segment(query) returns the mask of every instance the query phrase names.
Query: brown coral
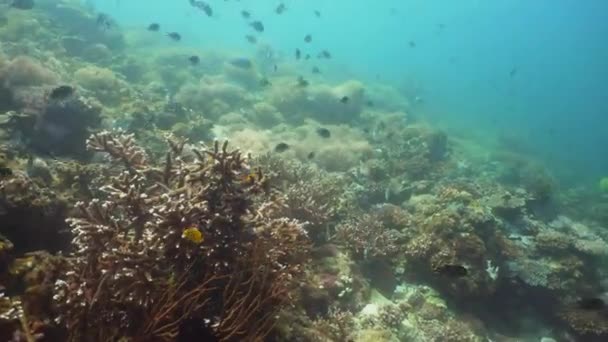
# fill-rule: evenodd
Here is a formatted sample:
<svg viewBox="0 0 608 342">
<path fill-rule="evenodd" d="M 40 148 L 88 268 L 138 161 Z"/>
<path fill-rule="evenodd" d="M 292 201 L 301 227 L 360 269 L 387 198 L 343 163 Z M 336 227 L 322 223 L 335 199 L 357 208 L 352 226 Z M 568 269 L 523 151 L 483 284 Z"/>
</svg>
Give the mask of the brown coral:
<svg viewBox="0 0 608 342">
<path fill-rule="evenodd" d="M 57 283 L 55 299 L 61 310 L 60 322 L 67 326 L 71 340 L 79 340 L 85 335 L 103 339 L 125 337 L 147 340 L 172 340 L 191 324 L 205 327 L 206 332 L 223 341 L 263 338 L 274 325 L 277 311 L 289 300 L 291 291 L 302 273 L 301 263 L 305 261 L 307 245 L 303 229 L 298 222 L 277 217 L 270 199 L 264 200 L 264 175 L 258 170 L 252 183 L 243 181 L 243 176 L 249 172 L 245 161 L 238 151 L 229 151 L 226 145 L 215 144 L 212 149 L 195 150 L 194 158 L 180 156 L 184 144 L 170 141 L 171 149 L 161 167 L 154 166 L 130 136 L 103 132 L 93 136 L 89 142 L 89 147 L 108 153 L 113 161 L 121 163 L 124 171 L 113 174 L 102 189 L 104 197 L 76 205 L 81 214 L 69 220 L 74 232 L 74 250 L 69 269 Z M 204 238 L 200 244 L 182 238 L 183 230 L 189 227 L 199 230 Z"/>
</svg>

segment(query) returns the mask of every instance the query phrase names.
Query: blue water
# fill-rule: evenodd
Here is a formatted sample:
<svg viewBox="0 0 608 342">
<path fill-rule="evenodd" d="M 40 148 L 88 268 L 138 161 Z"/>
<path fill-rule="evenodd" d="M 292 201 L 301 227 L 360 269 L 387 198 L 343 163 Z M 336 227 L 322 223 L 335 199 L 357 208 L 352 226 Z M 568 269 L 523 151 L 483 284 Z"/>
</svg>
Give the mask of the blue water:
<svg viewBox="0 0 608 342">
<path fill-rule="evenodd" d="M 187 0 L 113 0 L 94 2 L 98 10 L 111 14 L 126 28 L 145 28 L 150 22 L 160 22 L 162 31 L 179 31 L 183 37 L 181 44 L 204 49 L 227 49 L 243 55 L 253 54 L 256 49 L 244 40 L 244 35 L 252 32 L 239 12 L 246 9 L 267 28 L 258 38 L 285 55 L 291 55 L 295 48 L 305 49 L 303 38 L 307 33 L 313 36 L 311 50 L 328 49 L 335 58 L 322 64 L 336 80 L 355 78 L 371 83 L 390 83 L 412 102 L 417 96 L 421 103 L 409 110 L 416 116 L 441 126 L 455 134 L 490 141 L 507 134 L 544 162 L 554 175 L 568 181 L 592 183 L 608 173 L 608 48 L 608 2 L 601 0 L 574 1 L 484 0 L 420 0 L 384 1 L 336 0 L 330 1 L 300 0 L 284 1 L 288 10 L 280 16 L 273 12 L 279 1 L 208 1 L 214 10 L 214 18 L 209 18 L 189 5 Z M 321 19 L 314 15 L 313 10 L 321 11 Z"/>
</svg>

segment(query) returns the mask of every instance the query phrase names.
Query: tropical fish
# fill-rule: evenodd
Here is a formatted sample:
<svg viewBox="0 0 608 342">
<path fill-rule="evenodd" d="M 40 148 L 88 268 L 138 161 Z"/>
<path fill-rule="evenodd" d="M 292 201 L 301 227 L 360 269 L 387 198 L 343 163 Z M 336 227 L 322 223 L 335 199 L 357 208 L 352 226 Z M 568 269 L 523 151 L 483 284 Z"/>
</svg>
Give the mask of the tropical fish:
<svg viewBox="0 0 608 342">
<path fill-rule="evenodd" d="M 112 25 L 112 21 L 110 17 L 107 15 L 103 13 L 99 13 L 96 20 L 96 25 L 102 29 L 102 30 L 106 30 L 110 29 Z"/>
<path fill-rule="evenodd" d="M 319 68 L 315 66 L 312 69 L 312 73 L 315 74 L 319 74 L 321 73 Z"/>
<path fill-rule="evenodd" d="M 300 49 L 296 48 L 295 52 L 295 56 L 296 60 L 299 60 L 301 57 L 301 53 Z"/>
<path fill-rule="evenodd" d="M 198 227 L 193 226 L 185 229 L 182 233 L 182 238 L 183 238 L 192 242 L 196 244 L 201 244 L 204 240 L 204 238 L 202 233 L 198 228 Z"/>
<path fill-rule="evenodd" d="M 276 7 L 275 12 L 278 14 L 282 14 L 286 9 L 286 7 L 284 3 L 281 3 Z"/>
<path fill-rule="evenodd" d="M 272 85 L 271 84 L 271 83 L 268 79 L 264 77 L 264 78 L 261 79 L 259 83 L 260 85 L 260 86 L 264 87 Z"/>
<path fill-rule="evenodd" d="M 320 58 L 332 59 L 330 58 L 332 57 L 328 50 L 324 50 L 320 52 L 317 57 Z"/>
<path fill-rule="evenodd" d="M 309 82 L 301 76 L 299 76 L 297 81 L 297 85 L 301 87 L 307 87 L 309 84 Z"/>
<path fill-rule="evenodd" d="M 314 10 L 313 13 L 314 13 L 316 17 L 320 18 L 321 16 L 321 12 L 317 10 Z"/>
<path fill-rule="evenodd" d="M 174 41 L 180 41 L 181 39 L 181 35 L 179 33 L 175 32 L 171 32 L 167 34 L 168 37 Z"/>
<path fill-rule="evenodd" d="M 444 264 L 433 269 L 433 271 L 444 276 L 450 277 L 453 278 L 460 278 L 468 275 L 468 272 L 467 268 L 461 265 L 453 264 Z"/>
<path fill-rule="evenodd" d="M 257 38 L 255 36 L 251 35 L 246 35 L 245 37 L 248 42 L 253 44 L 257 43 Z"/>
<path fill-rule="evenodd" d="M 310 160 L 314 158 L 315 157 L 315 153 L 316 152 L 312 151 L 307 155 L 307 159 Z"/>
<path fill-rule="evenodd" d="M 283 142 L 281 142 L 276 145 L 274 149 L 275 152 L 280 153 L 287 151 L 290 147 L 289 145 Z"/>
<path fill-rule="evenodd" d="M 312 40 L 312 36 L 309 34 L 308 34 L 304 37 L 304 41 L 307 43 L 310 43 Z"/>
<path fill-rule="evenodd" d="M 254 21 L 250 23 L 250 26 L 255 30 L 259 32 L 264 32 L 264 26 L 262 22 L 260 21 Z"/>
<path fill-rule="evenodd" d="M 210 5 L 204 1 L 190 0 L 190 5 L 203 11 L 206 15 L 210 17 L 213 15 L 213 11 Z"/>
<path fill-rule="evenodd" d="M 53 88 L 49 94 L 49 98 L 53 100 L 62 100 L 72 95 L 75 91 L 74 87 L 73 87 L 69 85 L 62 85 L 57 87 Z"/>
<path fill-rule="evenodd" d="M 584 298 L 580 299 L 577 303 L 578 307 L 584 310 L 595 311 L 599 311 L 607 308 L 605 301 L 601 298 L 593 297 L 587 297 L 589 298 Z"/>
<path fill-rule="evenodd" d="M 250 12 L 245 10 L 241 11 L 241 16 L 246 19 L 249 19 L 251 16 Z"/>
<path fill-rule="evenodd" d="M 159 31 L 160 27 L 160 24 L 156 23 L 152 23 L 148 26 L 147 30 L 150 31 L 155 32 Z"/>
<path fill-rule="evenodd" d="M 200 62 L 200 58 L 198 56 L 194 55 L 192 57 L 191 55 L 188 59 L 192 65 L 198 65 Z"/>
<path fill-rule="evenodd" d="M 348 103 L 349 99 L 349 97 L 347 96 L 343 96 L 340 100 L 340 102 L 344 104 Z"/>
<path fill-rule="evenodd" d="M 316 132 L 320 137 L 325 138 L 329 138 L 331 137 L 331 133 L 329 129 L 320 127 L 316 129 Z"/>
</svg>

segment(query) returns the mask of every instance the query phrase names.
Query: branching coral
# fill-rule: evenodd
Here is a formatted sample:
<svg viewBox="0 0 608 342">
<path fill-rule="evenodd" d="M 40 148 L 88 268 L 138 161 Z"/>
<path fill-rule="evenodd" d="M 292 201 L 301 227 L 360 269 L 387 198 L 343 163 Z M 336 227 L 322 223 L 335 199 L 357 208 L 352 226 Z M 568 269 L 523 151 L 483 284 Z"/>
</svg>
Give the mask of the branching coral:
<svg viewBox="0 0 608 342">
<path fill-rule="evenodd" d="M 310 165 L 284 159 L 270 154 L 259 157 L 256 161 L 262 168 L 272 170 L 267 174 L 270 185 L 280 188 L 285 195 L 285 205 L 284 216 L 296 219 L 303 222 L 307 222 L 307 229 L 312 240 L 316 242 L 326 241 L 329 236 L 329 225 L 338 221 L 339 218 L 344 217 L 349 210 L 354 204 L 354 197 L 347 190 L 347 179 L 339 175 L 329 173 Z"/>
<path fill-rule="evenodd" d="M 378 215 L 363 214 L 359 217 L 353 218 L 345 221 L 337 225 L 335 238 L 340 243 L 344 244 L 351 252 L 355 257 L 362 258 L 372 257 L 393 256 L 399 251 L 398 244 L 400 235 L 398 231 L 386 229 Z"/>
<path fill-rule="evenodd" d="M 265 177 L 261 171 L 251 172 L 238 151 L 229 151 L 226 144 L 216 144 L 210 149 L 195 149 L 192 157 L 181 155 L 186 142 L 169 140 L 170 148 L 162 165 L 154 165 L 135 143 L 132 136 L 119 133 L 103 132 L 92 136 L 88 143 L 90 149 L 106 152 L 115 163 L 122 164 L 122 171 L 112 174 L 101 190 L 106 196 L 77 204 L 79 215 L 68 219 L 75 236 L 73 241 L 75 250 L 70 259 L 70 270 L 57 282 L 55 299 L 60 310 L 58 321 L 65 324 L 73 341 L 79 341 L 86 337 L 96 341 L 122 337 L 145 340 L 173 340 L 193 325 L 224 341 L 239 339 L 255 340 L 266 335 L 274 325 L 276 313 L 289 300 L 291 291 L 303 271 L 301 265 L 305 261 L 308 250 L 307 239 L 299 222 L 277 217 L 272 201 L 265 194 Z M 186 237 L 185 230 L 198 232 L 200 237 L 197 241 Z"/>
</svg>

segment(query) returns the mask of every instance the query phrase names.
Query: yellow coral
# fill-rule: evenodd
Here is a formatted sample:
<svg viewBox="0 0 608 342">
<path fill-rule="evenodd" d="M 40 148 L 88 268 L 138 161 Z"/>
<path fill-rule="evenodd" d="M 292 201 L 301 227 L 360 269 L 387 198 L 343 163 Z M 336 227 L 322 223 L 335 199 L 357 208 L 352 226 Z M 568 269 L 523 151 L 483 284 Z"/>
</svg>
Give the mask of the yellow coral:
<svg viewBox="0 0 608 342">
<path fill-rule="evenodd" d="M 192 242 L 196 244 L 201 244 L 204 240 L 204 238 L 202 233 L 198 228 L 193 226 L 194 227 L 189 227 L 184 230 L 181 237 Z"/>
</svg>

